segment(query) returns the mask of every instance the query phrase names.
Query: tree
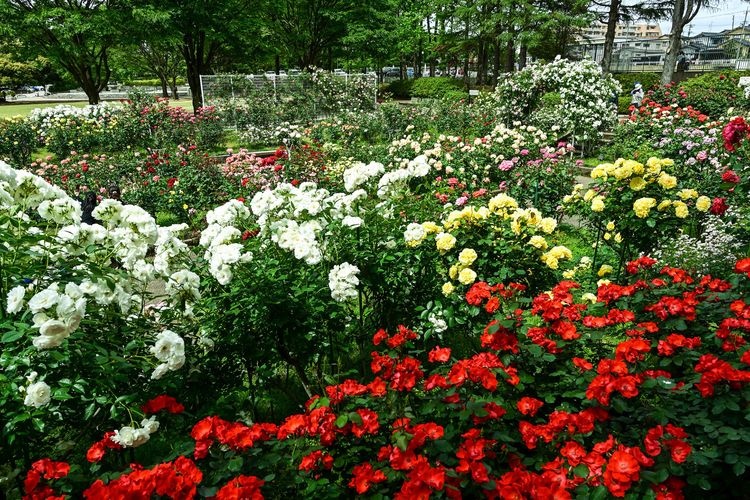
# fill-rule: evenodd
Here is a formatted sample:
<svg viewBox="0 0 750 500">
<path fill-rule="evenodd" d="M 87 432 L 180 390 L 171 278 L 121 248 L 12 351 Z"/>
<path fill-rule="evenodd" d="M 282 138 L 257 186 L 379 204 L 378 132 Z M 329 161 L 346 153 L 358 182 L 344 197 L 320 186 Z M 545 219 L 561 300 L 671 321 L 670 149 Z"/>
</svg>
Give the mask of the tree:
<svg viewBox="0 0 750 500">
<path fill-rule="evenodd" d="M 213 73 L 214 65 L 222 53 L 259 39 L 260 26 L 254 18 L 256 10 L 249 0 L 134 0 L 138 2 L 138 14 L 148 28 L 140 31 L 150 34 L 146 43 L 157 44 L 164 42 L 165 34 L 178 40 L 176 48 L 184 60 L 188 85 L 190 87 L 194 109 L 201 108 L 203 101 L 200 79 L 201 75 Z"/>
<path fill-rule="evenodd" d="M 667 84 L 672 81 L 676 64 L 681 50 L 682 40 L 681 40 L 684 27 L 692 21 L 698 13 L 702 7 L 708 6 L 711 0 L 672 0 L 673 6 L 671 14 L 672 25 L 671 29 L 669 45 L 665 56 L 664 63 L 661 79 L 661 84 Z"/>
<path fill-rule="evenodd" d="M 94 104 L 100 102 L 99 94 L 106 86 L 110 78 L 109 49 L 123 39 L 123 34 L 130 25 L 131 6 L 124 0 L 3 0 L 1 14 L 5 24 L 11 28 L 15 36 L 66 70 L 81 87 L 88 97 L 89 103 Z"/>
</svg>

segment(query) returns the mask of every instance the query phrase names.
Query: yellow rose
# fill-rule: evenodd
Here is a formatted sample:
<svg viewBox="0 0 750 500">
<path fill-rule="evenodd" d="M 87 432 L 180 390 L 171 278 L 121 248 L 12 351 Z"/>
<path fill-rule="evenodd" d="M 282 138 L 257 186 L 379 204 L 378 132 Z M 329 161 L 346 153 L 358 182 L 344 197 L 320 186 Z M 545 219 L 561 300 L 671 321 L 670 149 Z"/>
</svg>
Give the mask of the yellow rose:
<svg viewBox="0 0 750 500">
<path fill-rule="evenodd" d="M 609 221 L 606 226 L 606 229 L 609 231 L 611 231 L 615 229 L 615 225 L 613 221 Z"/>
<path fill-rule="evenodd" d="M 610 274 L 614 271 L 612 266 L 607 264 L 603 264 L 598 271 L 597 274 L 600 278 Z"/>
<path fill-rule="evenodd" d="M 544 253 L 546 254 L 542 254 L 541 258 L 542 262 L 546 264 L 549 268 L 554 270 L 558 269 L 558 259 L 548 253 Z"/>
<path fill-rule="evenodd" d="M 438 250 L 442 253 L 446 252 L 450 250 L 455 246 L 456 242 L 456 238 L 449 233 L 441 232 L 436 237 L 436 245 Z"/>
<path fill-rule="evenodd" d="M 556 229 L 557 223 L 555 219 L 548 217 L 541 219 L 541 220 L 539 225 L 542 231 L 547 234 L 550 234 Z"/>
<path fill-rule="evenodd" d="M 660 202 L 657 207 L 657 210 L 661 212 L 665 211 L 670 207 L 672 206 L 672 201 L 667 199 Z"/>
<path fill-rule="evenodd" d="M 610 232 L 605 232 L 604 237 L 605 240 L 608 241 L 611 239 L 612 235 Z"/>
<path fill-rule="evenodd" d="M 549 249 L 551 250 L 547 253 L 556 259 L 560 260 L 565 259 L 572 259 L 572 253 L 566 246 L 559 245 Z"/>
<path fill-rule="evenodd" d="M 597 297 L 593 293 L 587 292 L 588 293 L 584 293 L 581 297 L 581 300 L 589 302 L 593 304 L 597 302 Z"/>
<path fill-rule="evenodd" d="M 619 244 L 620 243 L 623 241 L 622 237 L 620 233 L 616 233 L 614 238 L 615 242 Z"/>
<path fill-rule="evenodd" d="M 665 189 L 672 189 L 676 187 L 677 181 L 676 177 L 670 175 L 662 171 L 658 178 L 658 182 L 661 187 Z"/>
<path fill-rule="evenodd" d="M 656 200 L 653 198 L 640 198 L 633 203 L 633 209 L 637 217 L 644 218 L 648 216 L 650 209 L 656 205 Z"/>
<path fill-rule="evenodd" d="M 647 184 L 646 183 L 642 177 L 638 176 L 639 177 L 635 177 L 631 178 L 629 185 L 630 187 L 633 191 L 637 191 L 641 190 L 645 188 Z"/>
<path fill-rule="evenodd" d="M 447 282 L 442 285 L 442 291 L 443 295 L 447 297 L 448 296 L 452 294 L 455 289 L 454 285 L 449 282 Z"/>
<path fill-rule="evenodd" d="M 604 198 L 601 196 L 597 196 L 592 200 L 591 205 L 591 210 L 595 212 L 601 212 L 605 209 Z"/>
<path fill-rule="evenodd" d="M 545 251 L 548 246 L 547 242 L 544 237 L 538 235 L 534 235 L 529 239 L 528 244 L 534 247 Z"/>
<path fill-rule="evenodd" d="M 441 228 L 436 223 L 429 221 L 422 223 L 422 226 L 428 234 L 436 233 L 440 232 Z"/>
<path fill-rule="evenodd" d="M 472 283 L 476 280 L 477 274 L 471 268 L 466 268 L 461 271 L 458 276 L 458 281 L 464 285 L 468 285 Z"/>
<path fill-rule="evenodd" d="M 607 176 L 607 172 L 606 168 L 607 164 L 601 164 L 592 169 L 590 176 L 593 179 L 601 178 L 605 180 L 606 180 Z"/>
<path fill-rule="evenodd" d="M 449 277 L 452 279 L 456 279 L 459 271 L 459 265 L 457 264 L 453 264 L 449 269 Z"/>
<path fill-rule="evenodd" d="M 602 287 L 602 286 L 611 284 L 611 281 L 607 279 L 601 279 L 597 281 L 597 287 Z"/>
<path fill-rule="evenodd" d="M 705 196 L 700 196 L 696 201 L 696 209 L 699 211 L 703 212 L 707 212 L 711 206 L 711 201 L 709 197 Z"/>
<path fill-rule="evenodd" d="M 477 256 L 477 252 L 475 250 L 468 248 L 464 248 L 460 253 L 458 258 L 460 263 L 464 266 L 469 266 L 476 260 Z"/>
<path fill-rule="evenodd" d="M 679 218 L 686 218 L 689 214 L 688 208 L 686 204 L 684 202 L 678 201 L 674 201 L 673 205 L 675 209 L 675 215 Z"/>
<path fill-rule="evenodd" d="M 562 273 L 563 278 L 568 279 L 573 279 L 575 276 L 575 270 L 570 269 L 572 270 L 567 270 Z"/>
<path fill-rule="evenodd" d="M 625 179 L 629 177 L 633 174 L 633 169 L 629 162 L 626 161 L 623 165 L 615 169 L 614 174 L 615 178 L 619 180 Z"/>
<path fill-rule="evenodd" d="M 583 197 L 584 201 L 588 202 L 592 200 L 596 195 L 596 191 L 592 190 L 594 189 L 589 189 L 584 195 Z"/>
<path fill-rule="evenodd" d="M 667 158 L 665 158 L 661 160 L 661 165 L 666 167 L 673 166 L 674 164 L 674 160 Z"/>
<path fill-rule="evenodd" d="M 698 197 L 698 192 L 694 189 L 682 189 L 678 192 L 678 196 L 683 200 L 686 200 L 696 198 Z"/>
<path fill-rule="evenodd" d="M 509 209 L 513 209 L 518 208 L 518 204 L 515 199 L 503 193 L 500 193 L 489 200 L 488 205 L 490 212 L 497 213 Z"/>
</svg>

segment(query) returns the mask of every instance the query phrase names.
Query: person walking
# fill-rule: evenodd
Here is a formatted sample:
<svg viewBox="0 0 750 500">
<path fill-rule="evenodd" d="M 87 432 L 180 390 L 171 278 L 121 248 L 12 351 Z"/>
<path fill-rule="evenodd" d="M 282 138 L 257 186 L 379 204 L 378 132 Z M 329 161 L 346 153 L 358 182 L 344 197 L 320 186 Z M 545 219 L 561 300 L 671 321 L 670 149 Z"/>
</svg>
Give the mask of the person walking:
<svg viewBox="0 0 750 500">
<path fill-rule="evenodd" d="M 631 104 L 639 108 L 644 97 L 644 92 L 642 86 L 640 82 L 636 82 L 634 87 L 631 91 Z"/>
</svg>

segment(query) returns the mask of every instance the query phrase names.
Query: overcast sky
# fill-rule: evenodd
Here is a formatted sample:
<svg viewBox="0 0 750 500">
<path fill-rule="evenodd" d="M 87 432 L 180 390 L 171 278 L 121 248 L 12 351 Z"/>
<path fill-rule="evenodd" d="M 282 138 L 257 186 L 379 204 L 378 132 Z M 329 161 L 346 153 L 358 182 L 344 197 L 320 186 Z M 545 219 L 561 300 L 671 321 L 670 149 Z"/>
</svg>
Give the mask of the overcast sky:
<svg viewBox="0 0 750 500">
<path fill-rule="evenodd" d="M 747 11 L 747 24 L 750 25 L 750 3 L 738 0 L 726 0 L 712 3 L 719 3 L 719 7 L 712 9 L 705 8 L 701 9 L 694 20 L 688 26 L 683 33 L 686 34 L 689 28 L 693 35 L 703 31 L 712 31 L 716 32 L 742 25 Z M 671 22 L 667 21 L 661 23 L 662 32 L 666 34 L 670 32 L 671 28 Z"/>
</svg>

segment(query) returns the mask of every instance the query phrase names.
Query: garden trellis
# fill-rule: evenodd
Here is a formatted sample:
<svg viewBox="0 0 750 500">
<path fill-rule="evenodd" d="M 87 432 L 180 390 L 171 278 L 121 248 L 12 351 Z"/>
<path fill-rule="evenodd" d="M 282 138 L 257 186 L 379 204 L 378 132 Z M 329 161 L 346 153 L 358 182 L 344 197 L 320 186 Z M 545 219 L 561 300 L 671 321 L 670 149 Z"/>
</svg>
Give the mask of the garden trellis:
<svg viewBox="0 0 750 500">
<path fill-rule="evenodd" d="M 353 74 L 337 75 L 322 71 L 294 75 L 242 75 L 238 74 L 216 75 L 201 75 L 201 86 L 204 106 L 215 106 L 223 116 L 228 127 L 243 130 L 260 127 L 273 127 L 281 123 L 301 123 L 345 110 L 357 111 L 374 109 L 377 97 L 377 78 L 375 74 Z"/>
</svg>

